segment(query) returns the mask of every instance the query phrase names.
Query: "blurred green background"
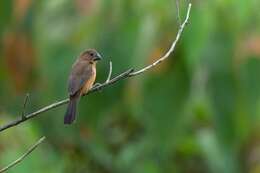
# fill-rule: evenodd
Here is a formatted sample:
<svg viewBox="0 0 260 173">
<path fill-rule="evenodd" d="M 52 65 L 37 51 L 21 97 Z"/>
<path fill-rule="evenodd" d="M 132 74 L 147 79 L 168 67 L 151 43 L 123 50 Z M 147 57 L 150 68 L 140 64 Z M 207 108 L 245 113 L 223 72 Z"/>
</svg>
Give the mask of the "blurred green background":
<svg viewBox="0 0 260 173">
<path fill-rule="evenodd" d="M 1 168 L 17 158 L 30 146 L 44 134 L 47 138 L 30 156 L 9 171 L 11 173 L 33 172 L 38 173 L 81 173 L 85 172 L 96 173 L 260 173 L 260 11 L 260 0 L 194 0 L 189 23 L 176 47 L 176 52 L 169 59 L 150 71 L 140 76 L 125 80 L 81 99 L 79 106 L 79 114 L 76 124 L 69 126 L 63 126 L 63 117 L 66 107 L 65 105 L 49 111 L 34 119 L 0 133 L 0 164 Z M 26 110 L 27 113 L 67 97 L 67 79 L 72 65 L 79 53 L 87 48 L 96 48 L 105 58 L 98 66 L 97 82 L 105 81 L 109 67 L 109 60 L 113 61 L 113 76 L 131 67 L 138 69 L 152 62 L 166 51 L 175 37 L 178 27 L 175 0 L 46 0 L 42 1 L 24 0 L 1 0 L 0 7 L 0 125 L 4 125 L 14 119 L 18 118 L 22 111 L 23 101 L 26 93 L 30 93 L 30 100 Z M 185 17 L 188 1 L 180 0 L 181 20 Z"/>
</svg>

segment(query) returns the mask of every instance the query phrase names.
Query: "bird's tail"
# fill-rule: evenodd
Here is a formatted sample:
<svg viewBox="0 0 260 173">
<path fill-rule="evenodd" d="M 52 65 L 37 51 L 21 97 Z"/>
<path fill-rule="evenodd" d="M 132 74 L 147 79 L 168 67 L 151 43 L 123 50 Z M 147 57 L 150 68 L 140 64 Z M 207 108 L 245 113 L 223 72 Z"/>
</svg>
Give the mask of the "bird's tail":
<svg viewBox="0 0 260 173">
<path fill-rule="evenodd" d="M 78 97 L 77 97 L 73 96 L 75 97 L 70 97 L 70 99 L 67 109 L 66 113 L 64 117 L 64 124 L 72 124 L 74 121 L 76 117 L 76 113 L 77 107 Z"/>
</svg>

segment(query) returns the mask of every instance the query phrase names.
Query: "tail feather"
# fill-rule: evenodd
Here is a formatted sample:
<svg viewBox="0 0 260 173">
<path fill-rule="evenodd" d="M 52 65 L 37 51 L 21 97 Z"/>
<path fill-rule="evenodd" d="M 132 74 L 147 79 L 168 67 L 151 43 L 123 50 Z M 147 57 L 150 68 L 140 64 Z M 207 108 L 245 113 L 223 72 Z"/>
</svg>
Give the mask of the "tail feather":
<svg viewBox="0 0 260 173">
<path fill-rule="evenodd" d="M 78 98 L 77 97 L 75 98 L 71 97 L 68 105 L 66 113 L 64 117 L 64 124 L 72 124 L 74 121 L 76 117 L 77 106 L 77 102 Z"/>
</svg>

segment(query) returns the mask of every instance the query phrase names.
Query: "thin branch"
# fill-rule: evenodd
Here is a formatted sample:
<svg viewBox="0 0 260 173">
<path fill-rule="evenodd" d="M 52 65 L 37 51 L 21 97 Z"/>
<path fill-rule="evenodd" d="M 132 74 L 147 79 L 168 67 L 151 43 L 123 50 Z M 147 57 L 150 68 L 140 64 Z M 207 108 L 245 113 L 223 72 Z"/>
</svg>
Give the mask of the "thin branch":
<svg viewBox="0 0 260 173">
<path fill-rule="evenodd" d="M 180 5 L 179 0 L 175 0 L 176 5 L 177 17 L 178 24 L 181 25 L 181 21 L 180 12 Z"/>
<path fill-rule="evenodd" d="M 191 3 L 189 3 L 185 20 L 179 28 L 177 35 L 170 48 L 165 54 L 156 61 L 153 63 L 135 72 L 133 68 L 129 69 L 115 77 L 108 81 L 109 82 L 106 81 L 100 85 L 94 87 L 86 94 L 82 96 L 84 96 L 94 92 L 99 91 L 102 89 L 115 83 L 126 78 L 132 77 L 138 75 L 139 75 L 150 69 L 154 67 L 169 57 L 172 52 L 173 54 L 176 45 L 179 40 L 182 33 L 189 19 L 191 7 Z M 24 119 L 20 118 L 0 127 L 0 132 L 17 125 L 21 123 L 37 116 L 45 112 L 65 104 L 69 102 L 69 101 L 68 97 L 67 99 L 61 100 L 40 109 L 32 113 L 26 115 Z"/>
<path fill-rule="evenodd" d="M 29 93 L 27 93 L 25 98 L 24 101 L 22 114 L 22 118 L 27 118 L 25 116 L 26 106 L 29 99 Z"/>
<path fill-rule="evenodd" d="M 110 81 L 112 73 L 112 61 L 110 61 L 109 64 L 109 73 L 107 78 L 106 83 Z"/>
<path fill-rule="evenodd" d="M 13 121 L 7 124 L 0 127 L 0 132 L 17 125 L 21 123 L 37 116 L 40 115 L 40 114 L 55 108 L 65 104 L 69 102 L 69 98 L 62 100 L 49 105 L 42 108 L 36 111 L 25 116 L 25 118 L 20 118 Z M 108 82 L 107 83 L 105 82 L 102 84 L 96 87 L 94 87 L 86 94 L 84 95 L 87 95 L 94 92 L 99 91 L 105 87 L 106 87 L 115 83 L 123 79 L 127 78 L 130 73 L 133 72 L 134 69 L 130 68 L 130 69 L 124 72 L 113 78 Z"/>
<path fill-rule="evenodd" d="M 41 138 L 32 146 L 20 157 L 16 160 L 11 163 L 7 166 L 0 170 L 0 173 L 2 173 L 6 171 L 20 162 L 34 150 L 45 140 L 45 136 L 44 136 Z"/>
</svg>

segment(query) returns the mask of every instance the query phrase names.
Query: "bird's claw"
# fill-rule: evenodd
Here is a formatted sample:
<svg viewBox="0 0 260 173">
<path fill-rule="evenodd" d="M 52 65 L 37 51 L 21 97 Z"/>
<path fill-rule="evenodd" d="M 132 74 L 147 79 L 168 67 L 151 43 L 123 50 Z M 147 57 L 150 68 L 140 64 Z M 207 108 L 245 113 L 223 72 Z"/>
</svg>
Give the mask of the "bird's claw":
<svg viewBox="0 0 260 173">
<path fill-rule="evenodd" d="M 103 84 L 99 83 L 95 83 L 93 86 L 93 88 L 97 88 L 97 92 L 98 90 L 100 93 L 101 89 L 102 88 L 98 88 Z"/>
</svg>

